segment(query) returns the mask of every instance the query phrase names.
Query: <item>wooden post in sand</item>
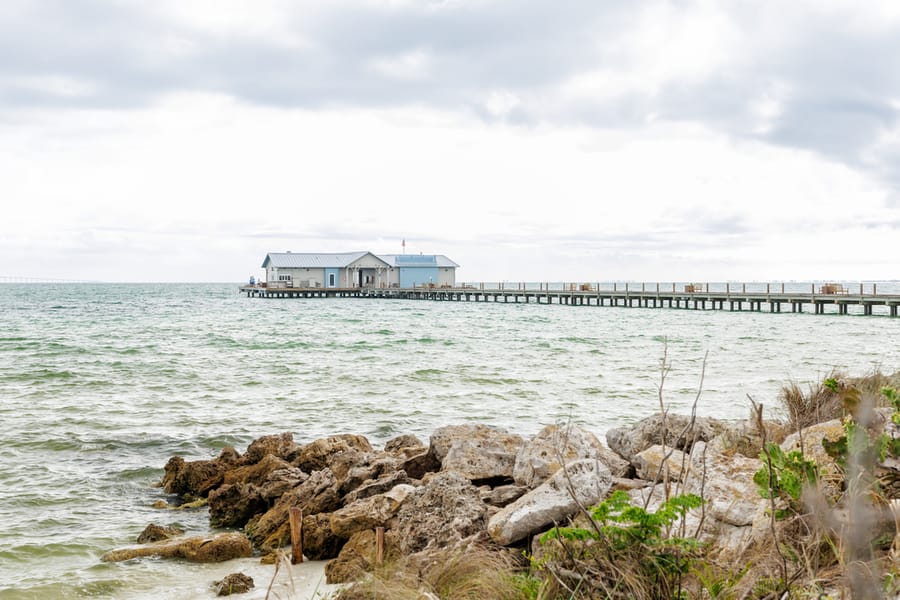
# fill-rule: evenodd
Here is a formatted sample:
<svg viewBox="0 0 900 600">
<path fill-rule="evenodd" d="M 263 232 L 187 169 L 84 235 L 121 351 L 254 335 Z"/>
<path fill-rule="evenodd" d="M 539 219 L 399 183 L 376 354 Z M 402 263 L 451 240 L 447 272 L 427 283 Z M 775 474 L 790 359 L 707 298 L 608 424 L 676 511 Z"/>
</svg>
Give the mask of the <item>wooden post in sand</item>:
<svg viewBox="0 0 900 600">
<path fill-rule="evenodd" d="M 384 535 L 385 531 L 384 527 L 376 527 L 375 532 L 375 566 L 382 566 L 384 559 L 384 544 L 385 540 Z"/>
<path fill-rule="evenodd" d="M 289 512 L 292 550 L 291 563 L 296 564 L 303 562 L 302 525 L 303 513 L 302 508 L 296 507 L 290 507 Z"/>
</svg>

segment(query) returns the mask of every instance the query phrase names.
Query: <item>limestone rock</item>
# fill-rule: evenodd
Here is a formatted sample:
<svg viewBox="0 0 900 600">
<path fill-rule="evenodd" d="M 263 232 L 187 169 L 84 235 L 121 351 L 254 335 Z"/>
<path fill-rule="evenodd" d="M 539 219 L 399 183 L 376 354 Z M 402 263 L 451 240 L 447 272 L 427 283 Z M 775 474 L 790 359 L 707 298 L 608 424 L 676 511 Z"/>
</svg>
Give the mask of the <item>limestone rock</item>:
<svg viewBox="0 0 900 600">
<path fill-rule="evenodd" d="M 404 500 L 416 489 L 412 486 L 401 484 L 382 494 L 359 500 L 336 511 L 331 516 L 331 524 L 332 532 L 339 537 L 348 538 L 358 531 L 386 525 L 391 518 L 397 513 Z"/>
<path fill-rule="evenodd" d="M 375 561 L 375 533 L 371 530 L 362 530 L 353 535 L 344 546 L 337 558 L 328 562 L 325 567 L 326 584 L 346 583 L 360 579 L 371 567 Z"/>
<path fill-rule="evenodd" d="M 682 465 L 689 466 L 688 457 L 682 452 L 671 447 L 664 448 L 660 445 L 653 445 L 634 456 L 632 463 L 635 467 L 637 475 L 640 479 L 651 481 L 676 481 L 681 481 Z M 668 472 L 668 478 L 661 468 L 664 458 Z"/>
<path fill-rule="evenodd" d="M 262 486 L 266 481 L 270 473 L 277 470 L 282 470 L 292 468 L 290 464 L 284 460 L 272 454 L 267 454 L 257 462 L 252 464 L 242 466 L 226 471 L 223 477 L 223 484 L 248 483 L 258 487 Z"/>
<path fill-rule="evenodd" d="M 431 437 L 431 447 L 435 455 L 441 462 L 441 468 L 445 471 L 456 471 L 473 481 L 503 478 L 511 479 L 517 453 L 524 444 L 523 438 L 515 434 L 510 434 L 500 429 L 482 425 L 457 425 L 439 428 Z"/>
<path fill-rule="evenodd" d="M 396 473 L 398 469 L 399 459 L 384 453 L 372 453 L 354 456 L 354 453 L 345 453 L 336 458 L 331 468 L 340 482 L 341 494 L 345 495 L 355 490 L 365 482 L 375 480 Z"/>
<path fill-rule="evenodd" d="M 311 560 L 323 560 L 337 557 L 348 538 L 335 535 L 331 527 L 331 513 L 320 513 L 315 515 L 311 515 L 303 517 L 303 550 L 304 556 Z"/>
<path fill-rule="evenodd" d="M 302 448 L 294 442 L 292 433 L 288 432 L 284 432 L 280 434 L 263 436 L 253 441 L 248 447 L 243 457 L 242 462 L 247 465 L 257 463 L 263 460 L 266 456 L 271 455 L 289 463 Z"/>
<path fill-rule="evenodd" d="M 515 485 L 504 485 L 492 489 L 488 486 L 484 486 L 480 489 L 482 500 L 488 505 L 502 508 L 516 500 L 529 491 L 527 487 Z"/>
<path fill-rule="evenodd" d="M 411 456 L 417 455 L 428 449 L 418 437 L 411 435 L 403 435 L 390 439 L 384 446 L 384 452 L 399 458 L 407 458 Z"/>
<path fill-rule="evenodd" d="M 578 426 L 561 427 L 557 425 L 550 425 L 545 427 L 522 447 L 516 457 L 513 476 L 517 484 L 533 489 L 545 481 L 559 469 L 561 464 L 584 458 L 595 458 L 606 464 L 614 476 L 621 477 L 630 472 L 630 464 L 604 446 L 594 434 Z"/>
<path fill-rule="evenodd" d="M 176 527 L 160 526 L 150 522 L 137 539 L 137 543 L 142 544 L 161 541 L 176 537 L 185 533 L 182 529 Z"/>
<path fill-rule="evenodd" d="M 608 447 L 630 462 L 637 453 L 655 444 L 663 444 L 663 415 L 658 413 L 639 421 L 635 424 L 608 430 L 606 436 Z M 724 421 L 707 417 L 696 417 L 693 427 L 689 430 L 690 416 L 669 413 L 666 417 L 666 445 L 687 452 L 695 441 L 708 441 L 723 432 L 728 424 Z"/>
<path fill-rule="evenodd" d="M 613 478 L 608 468 L 598 460 L 590 459 L 582 459 L 568 464 L 565 469 L 558 470 L 553 476 L 538 487 L 502 509 L 489 520 L 488 532 L 493 541 L 501 545 L 509 545 L 545 528 L 553 523 L 562 521 L 576 512 L 577 506 L 576 500 L 585 506 L 594 505 L 602 499 L 611 487 Z"/>
<path fill-rule="evenodd" d="M 260 489 L 260 495 L 269 502 L 275 501 L 288 491 L 298 486 L 309 478 L 309 475 L 296 467 L 290 467 L 283 469 L 278 469 L 270 472 Z"/>
<path fill-rule="evenodd" d="M 210 490 L 221 484 L 225 472 L 236 464 L 240 457 L 233 448 L 225 448 L 215 460 L 186 461 L 181 457 L 176 456 L 171 458 L 164 467 L 165 473 L 161 484 L 165 492 L 189 498 L 204 498 Z"/>
<path fill-rule="evenodd" d="M 226 576 L 223 580 L 214 582 L 213 586 L 217 596 L 227 596 L 232 594 L 247 593 L 254 587 L 254 581 L 251 577 L 242 573 L 233 573 Z"/>
<path fill-rule="evenodd" d="M 268 503 L 262 496 L 258 487 L 249 483 L 238 482 L 234 484 L 226 484 L 210 492 L 208 497 L 210 525 L 214 527 L 241 527 L 254 515 L 265 512 L 268 508 Z"/>
<path fill-rule="evenodd" d="M 289 511 L 290 507 L 299 507 L 303 509 L 304 516 L 309 515 L 332 512 L 341 506 L 337 480 L 331 470 L 326 468 L 312 473 L 307 480 L 283 495 L 271 509 L 247 523 L 245 528 L 256 546 L 263 551 L 269 551 L 282 547 L 290 542 Z"/>
<path fill-rule="evenodd" d="M 252 545 L 247 537 L 239 533 L 225 533 L 209 537 L 194 537 L 168 540 L 152 544 L 115 550 L 105 554 L 100 558 L 104 562 L 117 562 L 142 557 L 176 558 L 194 562 L 206 563 L 211 562 L 221 562 L 235 558 L 245 558 L 252 555 Z"/>
<path fill-rule="evenodd" d="M 348 505 L 359 500 L 387 492 L 396 486 L 402 484 L 412 484 L 415 482 L 407 476 L 406 471 L 399 470 L 394 472 L 380 477 L 376 479 L 370 479 L 365 481 L 344 497 L 344 504 Z"/>
<path fill-rule="evenodd" d="M 310 473 L 327 467 L 331 469 L 336 457 L 349 452 L 360 454 L 372 452 L 373 448 L 364 436 L 349 434 L 344 434 L 316 440 L 302 448 L 296 463 L 302 470 Z M 338 475 L 339 480 L 342 475 Z"/>
<path fill-rule="evenodd" d="M 442 547 L 483 530 L 486 522 L 486 505 L 482 502 L 477 488 L 465 477 L 451 470 L 427 476 L 423 481 L 423 485 L 409 494 L 392 522 L 391 527 L 397 538 L 401 554 L 406 555 L 433 547 Z"/>
<path fill-rule="evenodd" d="M 686 492 L 704 497 L 707 501 L 705 510 L 708 516 L 727 524 L 738 526 L 750 526 L 757 511 L 765 502 L 759 494 L 757 487 L 753 481 L 753 476 L 762 466 L 762 462 L 739 454 L 729 455 L 712 452 L 705 452 L 706 444 L 699 441 L 691 450 L 691 469 L 684 477 Z"/>
<path fill-rule="evenodd" d="M 436 472 L 440 470 L 441 464 L 434 454 L 431 448 L 427 448 L 415 454 L 410 454 L 403 460 L 399 463 L 398 468 L 406 472 L 409 477 L 415 479 L 422 479 L 426 474 Z"/>
<path fill-rule="evenodd" d="M 823 444 L 823 440 L 835 442 L 846 434 L 843 424 L 839 418 L 807 427 L 800 432 L 796 432 L 786 437 L 780 447 L 786 452 L 801 451 L 801 433 L 803 442 L 802 451 L 807 459 L 815 461 L 820 466 L 820 472 L 825 480 L 834 479 L 840 481 L 843 477 L 834 459 L 826 453 Z"/>
</svg>

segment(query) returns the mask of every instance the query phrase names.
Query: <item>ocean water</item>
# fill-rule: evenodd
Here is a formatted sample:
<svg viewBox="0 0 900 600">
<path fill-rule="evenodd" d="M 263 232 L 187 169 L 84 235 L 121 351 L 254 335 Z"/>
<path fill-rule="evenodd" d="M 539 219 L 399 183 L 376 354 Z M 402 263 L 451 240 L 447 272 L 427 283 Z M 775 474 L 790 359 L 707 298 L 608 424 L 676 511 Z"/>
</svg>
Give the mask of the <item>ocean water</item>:
<svg viewBox="0 0 900 600">
<path fill-rule="evenodd" d="M 211 458 L 228 444 L 242 451 L 256 437 L 290 430 L 301 444 L 329 434 L 364 433 L 374 445 L 409 432 L 425 440 L 436 426 L 467 422 L 487 423 L 528 435 L 549 424 L 570 419 L 602 435 L 609 428 L 638 420 L 657 410 L 661 359 L 665 351 L 671 368 L 663 384 L 663 400 L 674 412 L 688 412 L 696 398 L 698 414 L 740 419 L 748 414 L 748 395 L 773 411 L 778 390 L 786 381 L 814 382 L 836 368 L 852 375 L 900 370 L 900 318 L 826 315 L 364 299 L 261 300 L 238 295 L 236 284 L 4 284 L 0 292 L 0 598 L 211 598 L 210 582 L 236 569 L 254 573 L 262 595 L 272 569 L 250 560 L 227 565 L 193 565 L 156 559 L 104 564 L 98 559 L 107 550 L 131 544 L 148 522 L 179 526 L 196 535 L 210 532 L 206 510 L 171 512 L 150 508 L 154 501 L 168 498 L 156 486 L 168 457 Z"/>
</svg>

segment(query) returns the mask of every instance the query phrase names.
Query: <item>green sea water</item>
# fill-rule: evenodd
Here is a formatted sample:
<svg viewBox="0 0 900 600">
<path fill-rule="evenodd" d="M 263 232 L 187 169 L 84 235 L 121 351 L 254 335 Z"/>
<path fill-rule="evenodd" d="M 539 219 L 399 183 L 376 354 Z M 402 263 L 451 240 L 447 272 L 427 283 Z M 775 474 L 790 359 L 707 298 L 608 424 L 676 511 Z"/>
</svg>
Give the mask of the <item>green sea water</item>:
<svg viewBox="0 0 900 600">
<path fill-rule="evenodd" d="M 227 444 L 241 451 L 256 437 L 290 430 L 298 443 L 337 433 L 361 433 L 377 444 L 409 432 L 425 440 L 435 427 L 460 422 L 487 423 L 528 435 L 551 423 L 572 419 L 601 435 L 609 428 L 640 419 L 658 409 L 659 362 L 665 350 L 672 365 L 662 393 L 674 412 L 689 412 L 706 364 L 697 412 L 716 417 L 742 418 L 748 413 L 748 394 L 769 408 L 785 381 L 816 382 L 835 368 L 856 375 L 878 368 L 890 372 L 900 369 L 900 318 L 850 316 L 360 299 L 261 300 L 239 296 L 236 284 L 4 284 L 0 292 L 0 598 L 212 598 L 209 582 L 237 568 L 150 560 L 105 565 L 98 558 L 108 550 L 130 544 L 149 522 L 180 526 L 195 535 L 210 532 L 206 511 L 164 512 L 150 507 L 158 499 L 170 500 L 155 486 L 169 457 L 178 454 L 190 460 L 213 457 Z"/>
</svg>

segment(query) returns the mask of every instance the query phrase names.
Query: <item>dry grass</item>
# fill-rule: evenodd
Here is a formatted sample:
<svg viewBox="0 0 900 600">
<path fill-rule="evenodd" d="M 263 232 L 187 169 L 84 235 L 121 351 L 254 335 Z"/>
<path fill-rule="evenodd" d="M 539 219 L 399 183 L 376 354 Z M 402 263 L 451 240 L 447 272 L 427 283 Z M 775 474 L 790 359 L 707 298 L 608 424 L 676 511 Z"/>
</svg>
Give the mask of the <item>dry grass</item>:
<svg viewBox="0 0 900 600">
<path fill-rule="evenodd" d="M 514 579 L 519 568 L 507 552 L 479 547 L 463 547 L 442 549 L 423 556 L 412 556 L 378 569 L 365 579 L 342 590 L 335 596 L 336 600 L 474 600 L 515 600 L 526 598 Z"/>
</svg>

